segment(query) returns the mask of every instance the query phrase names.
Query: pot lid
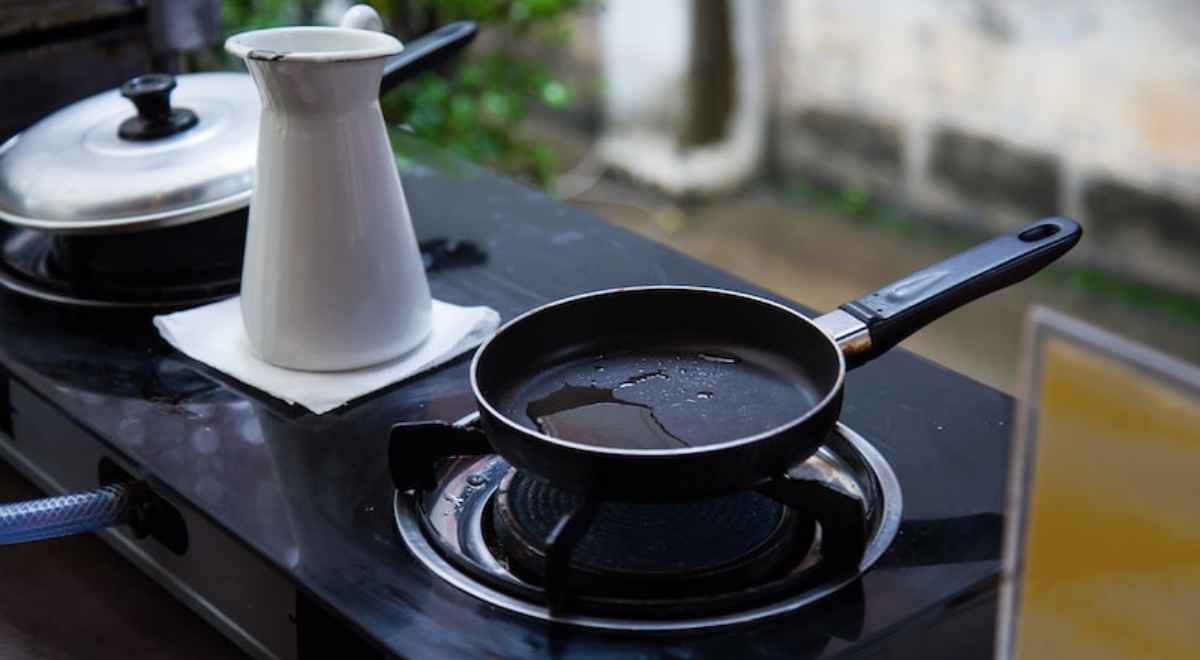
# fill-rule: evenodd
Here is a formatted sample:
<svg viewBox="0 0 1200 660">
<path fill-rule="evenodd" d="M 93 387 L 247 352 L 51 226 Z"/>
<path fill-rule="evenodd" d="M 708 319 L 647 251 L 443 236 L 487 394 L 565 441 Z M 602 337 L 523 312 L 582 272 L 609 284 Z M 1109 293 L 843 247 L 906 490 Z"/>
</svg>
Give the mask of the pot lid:
<svg viewBox="0 0 1200 660">
<path fill-rule="evenodd" d="M 253 185 L 260 101 L 249 75 L 234 73 L 199 73 L 175 77 L 159 74 L 141 76 L 116 89 L 84 99 L 48 116 L 0 146 L 0 219 L 46 231 L 88 233 L 140 230 L 200 220 L 248 205 Z"/>
</svg>

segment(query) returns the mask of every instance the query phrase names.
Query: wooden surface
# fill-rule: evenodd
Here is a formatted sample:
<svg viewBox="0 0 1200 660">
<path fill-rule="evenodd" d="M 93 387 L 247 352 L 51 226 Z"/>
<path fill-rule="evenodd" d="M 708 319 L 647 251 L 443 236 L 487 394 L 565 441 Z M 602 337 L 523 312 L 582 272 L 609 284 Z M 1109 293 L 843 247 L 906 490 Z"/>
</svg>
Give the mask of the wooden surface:
<svg viewBox="0 0 1200 660">
<path fill-rule="evenodd" d="M 4 582 L 0 592 L 0 658 L 49 659 L 163 658 L 219 660 L 246 658 L 239 649 L 94 536 L 86 535 L 11 546 L 0 546 L 0 573 Z M 0 462 L 0 501 L 8 502 L 39 497 L 43 494 L 6 464 Z"/>
</svg>

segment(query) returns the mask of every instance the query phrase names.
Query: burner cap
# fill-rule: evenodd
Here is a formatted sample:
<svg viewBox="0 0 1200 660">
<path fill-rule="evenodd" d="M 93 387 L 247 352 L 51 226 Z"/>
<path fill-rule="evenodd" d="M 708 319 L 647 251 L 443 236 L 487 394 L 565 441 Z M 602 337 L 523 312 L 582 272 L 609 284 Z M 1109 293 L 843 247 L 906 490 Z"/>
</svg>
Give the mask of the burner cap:
<svg viewBox="0 0 1200 660">
<path fill-rule="evenodd" d="M 797 517 L 783 505 L 755 492 L 742 492 L 730 495 L 683 502 L 651 503 L 627 502 L 604 502 L 597 504 L 595 518 L 571 553 L 568 591 L 600 595 L 685 596 L 739 589 L 770 578 L 794 557 L 807 551 L 811 543 L 813 526 L 798 524 Z M 582 497 L 555 488 L 543 480 L 514 471 L 503 481 L 493 507 L 492 522 L 497 539 L 513 570 L 539 582 L 545 577 L 546 538 L 561 519 L 580 507 Z"/>
</svg>

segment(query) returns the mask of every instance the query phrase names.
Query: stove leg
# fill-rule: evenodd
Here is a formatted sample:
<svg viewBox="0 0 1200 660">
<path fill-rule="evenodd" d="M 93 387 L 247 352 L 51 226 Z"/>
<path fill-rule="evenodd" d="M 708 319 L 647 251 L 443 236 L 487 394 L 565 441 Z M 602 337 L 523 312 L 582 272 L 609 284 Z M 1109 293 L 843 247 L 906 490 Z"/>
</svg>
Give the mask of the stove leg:
<svg viewBox="0 0 1200 660">
<path fill-rule="evenodd" d="M 388 456 L 390 472 L 396 489 L 403 492 L 416 488 L 433 489 L 436 484 L 435 466 L 439 460 L 453 456 L 466 456 L 490 454 L 494 452 L 482 431 L 475 428 L 461 427 L 441 422 L 396 423 L 391 429 Z"/>
<path fill-rule="evenodd" d="M 856 572 L 864 553 L 867 540 L 867 519 L 865 505 L 862 499 L 818 479 L 792 478 L 784 476 L 757 487 L 759 492 L 804 515 L 815 519 L 821 526 L 821 543 L 823 563 L 832 570 Z"/>
<path fill-rule="evenodd" d="M 582 502 L 579 507 L 564 515 L 555 525 L 545 539 L 546 555 L 546 565 L 545 586 L 548 608 L 552 616 L 557 616 L 563 612 L 569 600 L 569 562 L 574 549 L 586 532 L 594 519 L 597 507 L 594 500 L 588 499 Z"/>
</svg>

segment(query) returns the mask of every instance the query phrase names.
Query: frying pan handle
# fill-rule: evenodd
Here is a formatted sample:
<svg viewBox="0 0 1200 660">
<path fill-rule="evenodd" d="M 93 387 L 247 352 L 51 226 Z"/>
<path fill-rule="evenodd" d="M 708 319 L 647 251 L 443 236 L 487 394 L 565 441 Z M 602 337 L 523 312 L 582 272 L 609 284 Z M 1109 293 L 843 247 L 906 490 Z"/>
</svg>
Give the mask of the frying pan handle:
<svg viewBox="0 0 1200 660">
<path fill-rule="evenodd" d="M 885 352 L 927 324 L 969 302 L 1025 279 L 1041 270 L 1070 250 L 1082 237 L 1082 228 L 1075 222 L 1062 218 L 1046 218 L 1020 228 L 1008 234 L 988 241 L 841 306 L 839 310 L 826 315 L 819 322 L 829 333 L 832 326 L 841 325 L 832 334 L 842 348 L 851 367 L 863 363 Z"/>
<path fill-rule="evenodd" d="M 402 52 L 392 57 L 385 63 L 383 79 L 381 85 L 381 93 L 388 91 L 400 83 L 406 81 L 447 61 L 468 45 L 476 36 L 479 27 L 472 21 L 457 21 L 445 25 L 406 44 Z"/>
</svg>

